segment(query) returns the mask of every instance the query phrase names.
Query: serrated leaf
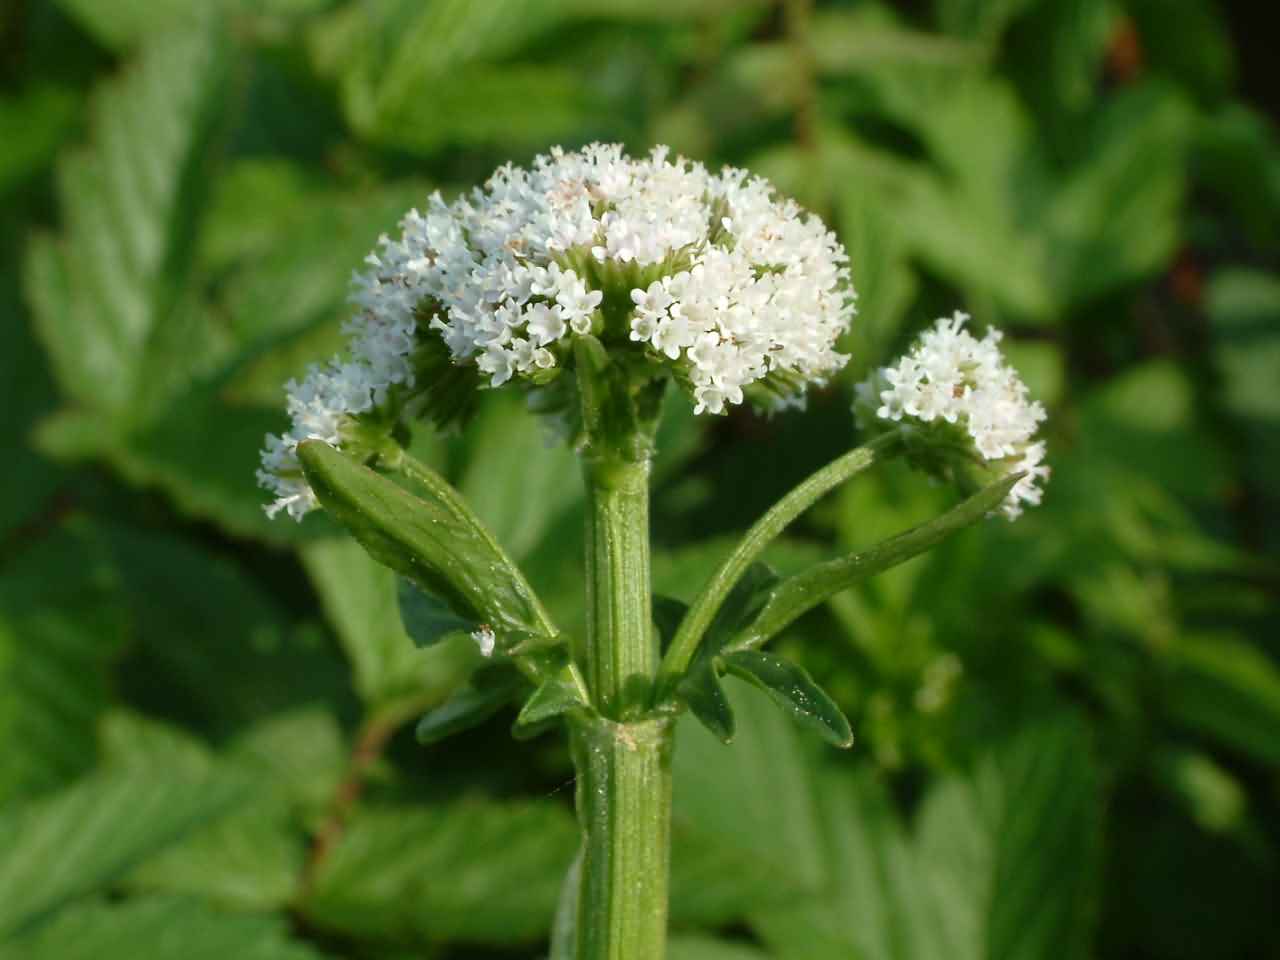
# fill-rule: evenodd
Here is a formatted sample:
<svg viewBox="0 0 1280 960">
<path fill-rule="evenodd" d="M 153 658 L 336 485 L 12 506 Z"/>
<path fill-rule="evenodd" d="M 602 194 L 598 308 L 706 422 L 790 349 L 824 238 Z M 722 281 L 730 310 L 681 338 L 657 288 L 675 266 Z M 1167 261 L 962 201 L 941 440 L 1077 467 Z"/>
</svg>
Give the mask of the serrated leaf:
<svg viewBox="0 0 1280 960">
<path fill-rule="evenodd" d="M 1097 879 L 1100 800 L 1097 777 L 1082 723 L 1064 716 L 1030 725 L 1015 738 L 987 748 L 972 772 L 942 776 L 926 789 L 917 830 L 908 830 L 874 771 L 830 767 L 808 750 L 798 731 L 749 688 L 739 687 L 732 700 L 744 734 L 729 748 L 716 743 L 688 722 L 679 732 L 680 748 L 675 754 L 673 910 L 679 917 L 682 885 L 698 872 L 682 858 L 681 832 L 712 842 L 725 862 L 736 860 L 744 878 L 753 864 L 774 874 L 775 901 L 750 903 L 763 892 L 743 885 L 737 907 L 777 960 L 929 960 L 959 957 L 968 960 L 1046 960 L 1087 956 L 1093 917 L 1091 892 Z M 807 880 L 785 903 L 776 899 L 778 885 Z"/>
<path fill-rule="evenodd" d="M 480 626 L 479 622 L 461 617 L 454 613 L 447 604 L 405 578 L 397 578 L 397 598 L 401 619 L 405 632 L 416 647 L 429 647 L 460 633 L 470 633 Z"/>
<path fill-rule="evenodd" d="M 1084 727 L 1076 718 L 1062 716 L 1032 725 L 984 755 L 971 775 L 946 778 L 927 797 L 920 812 L 915 844 L 925 881 L 935 899 L 942 942 L 957 945 L 965 956 L 1004 960 L 1008 958 L 1081 958 L 1090 956 L 1100 844 L 1098 784 Z M 975 863 L 986 866 L 975 875 Z"/>
<path fill-rule="evenodd" d="M 151 771 L 145 776 L 125 772 L 92 777 L 37 803 L 0 814 L 0 921 L 0 942 L 73 899 L 101 889 L 147 857 L 228 812 L 244 796 L 245 784 L 241 778 L 159 778 Z"/>
<path fill-rule="evenodd" d="M 500 636 L 507 634 L 553 639 L 557 634 L 526 581 L 477 520 L 462 505 L 456 493 L 437 477 L 439 491 L 449 499 L 424 500 L 411 494 L 323 442 L 311 441 L 299 445 L 298 454 L 307 476 L 320 501 L 356 537 L 374 558 L 432 593 L 446 599 L 455 611 L 491 625 Z"/>
<path fill-rule="evenodd" d="M 283 915 L 224 912 L 194 900 L 156 897 L 117 903 L 102 902 L 73 906 L 23 939 L 0 948 L 0 960 L 228 960 L 322 960 L 322 955 L 306 944 L 291 939 L 286 920 Z"/>
<path fill-rule="evenodd" d="M 244 800 L 233 809 L 146 858 L 119 882 L 122 887 L 135 891 L 198 896 L 229 907 L 261 910 L 281 907 L 294 897 L 305 856 L 294 765 L 309 760 L 317 766 L 310 776 L 327 776 L 332 783 L 346 756 L 317 761 L 316 750 L 295 756 L 284 750 L 267 759 L 242 746 L 220 755 L 184 731 L 155 720 L 118 712 L 108 717 L 103 727 L 104 767 L 110 773 L 162 780 L 176 776 L 196 780 L 240 778 L 244 785 Z M 297 748 L 280 735 L 284 726 L 300 727 L 298 716 L 277 718 L 249 733 L 252 739 Z"/>
<path fill-rule="evenodd" d="M 824 690 L 816 684 L 802 667 L 775 655 L 756 650 L 744 650 L 727 654 L 721 658 L 726 671 L 755 685 L 766 692 L 774 702 L 788 711 L 801 725 L 813 730 L 834 746 L 845 748 L 853 744 L 853 735 L 847 719 L 838 706 Z"/>
<path fill-rule="evenodd" d="M 700 656 L 691 670 L 681 680 L 676 693 L 689 708 L 695 718 L 711 733 L 726 744 L 732 741 L 735 733 L 735 721 L 733 712 L 715 669 L 713 657 Z"/>
<path fill-rule="evenodd" d="M 59 167 L 58 194 L 67 228 L 59 241 L 39 236 L 29 248 L 26 274 L 28 298 L 62 392 L 89 410 L 102 412 L 123 423 L 156 406 L 195 371 L 204 368 L 220 354 L 217 331 L 183 288 L 192 262 L 192 236 L 207 177 L 199 176 L 207 140 L 223 105 L 229 50 L 224 34 L 211 28 L 182 31 L 147 49 L 137 67 L 102 93 L 93 120 L 94 146 L 65 158 Z"/>
<path fill-rule="evenodd" d="M 360 812 L 350 820 L 340 842 L 322 863 L 313 892 L 301 907 L 309 920 L 321 929 L 352 935 L 425 941 L 453 940 L 497 945 L 528 942 L 545 936 L 549 930 L 563 876 L 577 847 L 579 832 L 567 808 L 551 802 L 512 804 L 461 802 L 448 807 L 368 809 Z"/>
<path fill-rule="evenodd" d="M 800 732 L 753 688 L 735 684 L 730 697 L 739 735 L 727 747 L 689 717 L 680 720 L 673 759 L 674 787 L 671 908 L 673 923 L 715 928 L 744 920 L 753 910 L 815 896 L 826 881 L 821 853 L 805 839 L 815 831 L 812 774 Z"/>
<path fill-rule="evenodd" d="M 419 744 L 428 745 L 481 724 L 517 698 L 526 687 L 526 683 L 514 669 L 495 669 L 477 674 L 472 683 L 457 692 L 440 706 L 426 713 L 417 724 L 415 734 Z"/>
<path fill-rule="evenodd" d="M 447 142 L 502 141 L 531 137 L 534 142 L 546 143 L 547 135 L 580 127 L 584 105 L 591 102 L 591 90 L 570 70 L 553 64 L 525 65 L 512 62 L 512 56 L 564 17 L 566 4 L 554 0 L 498 0 L 484 4 L 450 0 L 424 5 L 408 0 L 373 6 L 363 5 L 342 9 L 318 25 L 312 35 L 312 50 L 320 71 L 338 75 L 344 113 L 355 130 L 376 141 L 425 151 Z M 527 108 L 526 91 L 537 106 L 521 111 L 516 104 Z M 425 101 L 419 92 L 428 87 L 436 93 Z"/>
</svg>

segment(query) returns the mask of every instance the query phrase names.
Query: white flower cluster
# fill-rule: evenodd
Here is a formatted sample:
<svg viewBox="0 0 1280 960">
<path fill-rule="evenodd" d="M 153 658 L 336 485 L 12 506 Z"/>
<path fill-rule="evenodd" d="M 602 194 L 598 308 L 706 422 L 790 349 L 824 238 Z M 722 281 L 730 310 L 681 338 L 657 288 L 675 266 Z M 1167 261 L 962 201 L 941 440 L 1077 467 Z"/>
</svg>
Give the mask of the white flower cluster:
<svg viewBox="0 0 1280 960">
<path fill-rule="evenodd" d="M 268 437 L 259 479 L 277 497 L 269 512 L 285 509 L 298 518 L 315 504 L 295 459 L 296 444 L 313 436 L 336 444 L 345 419 L 380 406 L 395 387 L 414 388 L 412 354 L 424 337 L 439 336 L 455 364 L 473 364 L 495 388 L 516 377 L 544 383 L 569 354 L 573 335 L 595 334 L 611 349 L 635 349 L 670 367 L 691 394 L 699 414 L 743 402 L 745 386 L 767 379 L 776 403 L 793 402 L 809 383 L 820 383 L 846 360 L 834 347 L 855 312 L 846 255 L 834 235 L 792 201 L 777 199 L 769 183 L 732 167 L 715 174 L 660 147 L 641 160 L 628 157 L 619 145 L 593 144 L 576 153 L 555 149 L 526 168 L 504 165 L 482 186 L 450 203 L 433 193 L 424 212 L 412 210 L 401 220 L 399 239 L 383 238 L 354 283 L 351 359 L 312 369 L 304 381 L 287 385 L 292 427 L 283 437 Z"/>
<path fill-rule="evenodd" d="M 898 422 L 907 417 L 923 423 L 943 422 L 961 427 L 982 459 L 999 464 L 1003 473 L 1024 472 L 1025 476 L 1015 484 L 1001 509 L 1011 520 L 1020 515 L 1023 503 L 1039 504 L 1042 493 L 1036 482 L 1047 478 L 1051 470 L 1044 464 L 1045 444 L 1032 439 L 1046 414 L 1042 404 L 1029 400 L 1027 387 L 999 351 L 1000 332 L 992 328 L 980 341 L 963 328 L 969 316 L 957 311 L 952 318 L 940 318 L 895 365 L 882 368 L 857 387 L 859 411 L 873 411 L 876 419 Z"/>
<path fill-rule="evenodd" d="M 314 494 L 303 475 L 296 453 L 297 444 L 308 439 L 319 439 L 338 447 L 352 418 L 386 404 L 390 391 L 398 385 L 413 387 L 413 371 L 408 357 L 414 348 L 415 325 L 410 311 L 397 316 L 389 311 L 377 315 L 367 312 L 344 325 L 344 332 L 351 336 L 350 359 L 333 358 L 326 366 L 312 365 L 303 381 L 291 380 L 286 384 L 287 408 L 292 427 L 282 436 L 267 435 L 256 479 L 276 497 L 265 509 L 272 518 L 282 509 L 298 520 L 318 505 Z"/>
</svg>

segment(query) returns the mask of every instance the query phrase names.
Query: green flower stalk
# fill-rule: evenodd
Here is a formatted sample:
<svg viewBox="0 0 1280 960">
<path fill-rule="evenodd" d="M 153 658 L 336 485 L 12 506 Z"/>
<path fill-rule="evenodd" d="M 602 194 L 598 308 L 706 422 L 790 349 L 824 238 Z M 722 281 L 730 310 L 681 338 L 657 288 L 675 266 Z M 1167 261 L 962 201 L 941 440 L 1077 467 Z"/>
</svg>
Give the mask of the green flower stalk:
<svg viewBox="0 0 1280 960">
<path fill-rule="evenodd" d="M 757 521 L 689 607 L 652 597 L 649 564 L 649 491 L 655 432 L 665 397 L 683 394 L 699 413 L 716 414 L 748 400 L 767 410 L 802 404 L 807 388 L 824 383 L 846 360 L 834 347 L 855 313 L 845 253 L 831 231 L 760 179 L 730 168 L 714 174 L 661 148 L 637 161 L 616 146 L 594 145 L 574 154 L 556 150 L 527 169 L 504 166 L 481 188 L 448 204 L 438 195 L 403 219 L 399 239 L 384 238 L 357 279 L 350 352 L 288 385 L 291 428 L 266 442 L 259 478 L 275 497 L 269 508 L 299 518 L 318 505 L 330 512 L 379 560 L 402 575 L 401 610 L 407 631 L 419 645 L 467 632 L 489 663 L 455 699 L 422 719 L 418 738 L 430 743 L 521 700 L 514 732 L 521 737 L 563 723 L 570 739 L 582 842 L 556 922 L 555 960 L 648 960 L 665 956 L 675 718 L 686 709 L 725 741 L 733 737 L 735 722 L 721 683 L 728 674 L 755 685 L 802 723 L 840 747 L 852 744 L 851 726 L 832 699 L 799 667 L 760 648 L 795 618 L 857 580 L 909 558 L 994 510 L 1037 499 L 1043 449 L 1029 442 L 1042 413 L 987 342 L 948 327 L 947 353 L 935 339 L 862 391 L 863 405 L 881 389 L 873 440 L 814 474 Z M 401 448 L 411 421 L 464 422 L 480 389 L 523 389 L 532 408 L 554 418 L 581 457 L 586 498 L 586 632 L 569 638 L 554 624 L 524 576 L 453 488 Z M 960 447 L 969 461 L 989 463 L 987 484 L 949 513 L 865 551 L 780 579 L 758 561 L 767 545 L 820 496 L 891 456 L 924 462 Z M 949 429 L 919 428 L 935 418 Z"/>
</svg>

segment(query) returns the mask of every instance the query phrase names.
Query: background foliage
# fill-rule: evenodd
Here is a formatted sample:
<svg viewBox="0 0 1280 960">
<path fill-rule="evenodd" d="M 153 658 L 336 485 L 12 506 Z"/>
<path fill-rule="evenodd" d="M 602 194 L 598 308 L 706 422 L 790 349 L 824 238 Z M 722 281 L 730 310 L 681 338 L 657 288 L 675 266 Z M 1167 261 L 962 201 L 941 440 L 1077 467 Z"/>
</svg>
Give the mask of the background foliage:
<svg viewBox="0 0 1280 960">
<path fill-rule="evenodd" d="M 688 599 L 738 530 L 795 481 L 855 441 L 848 386 L 956 303 L 1006 330 L 1013 358 L 1051 410 L 1048 500 L 1015 526 L 993 521 L 809 614 L 781 640 L 849 711 L 858 741 L 847 755 L 810 742 L 734 681 L 741 731 L 730 748 L 687 725 L 678 749 L 673 960 L 864 960 L 1275 957 L 1280 886 L 1280 495 L 1280 152 L 1257 69 L 1271 66 L 1263 8 L 1195 0 L 937 0 L 911 3 L 691 0 L 7 0 L 0 10 L 0 907 L 0 957 L 110 960 L 532 957 L 541 954 L 573 841 L 571 766 L 557 737 L 511 742 L 508 715 L 430 749 L 413 744 L 412 720 L 464 683 L 479 658 L 466 644 L 416 651 L 400 631 L 392 579 L 322 517 L 267 523 L 251 478 L 262 433 L 283 425 L 281 383 L 336 346 L 348 275 L 377 237 L 433 187 L 452 193 L 555 142 L 621 139 L 635 152 L 654 142 L 763 172 L 833 223 L 850 249 L 861 305 L 847 373 L 802 416 L 700 420 L 674 408 L 664 424 L 654 511 L 656 589 Z M 569 626 L 581 623 L 580 485 L 572 455 L 547 446 L 519 404 L 494 395 L 464 437 L 417 436 L 421 453 L 456 481 Z M 948 493 L 895 469 L 859 480 L 824 503 L 769 558 L 782 570 L 876 540 L 944 507 Z"/>
</svg>

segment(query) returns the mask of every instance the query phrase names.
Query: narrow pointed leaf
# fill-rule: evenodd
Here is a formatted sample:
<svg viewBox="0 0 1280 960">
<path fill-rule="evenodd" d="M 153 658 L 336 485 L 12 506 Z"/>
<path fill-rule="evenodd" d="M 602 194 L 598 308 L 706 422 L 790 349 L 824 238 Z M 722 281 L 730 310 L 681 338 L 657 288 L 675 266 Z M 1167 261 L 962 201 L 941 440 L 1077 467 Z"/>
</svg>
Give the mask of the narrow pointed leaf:
<svg viewBox="0 0 1280 960">
<path fill-rule="evenodd" d="M 373 557 L 447 603 L 456 614 L 492 625 L 499 634 L 525 635 L 553 639 L 557 633 L 526 580 L 475 517 L 468 512 L 456 492 L 435 474 L 420 467 L 412 479 L 433 481 L 429 499 L 420 498 L 321 441 L 308 441 L 298 446 L 298 454 L 309 481 L 324 507 L 352 533 Z"/>
<path fill-rule="evenodd" d="M 540 684 L 526 702 L 517 718 L 515 725 L 517 732 L 522 732 L 541 725 L 566 713 L 587 706 L 584 683 L 575 665 L 568 662 L 560 671 Z"/>
<path fill-rule="evenodd" d="M 694 717 L 715 736 L 726 744 L 732 741 L 736 728 L 734 714 L 710 657 L 702 657 L 681 681 L 677 691 L 678 695 L 689 708 Z"/>
<path fill-rule="evenodd" d="M 755 618 L 729 646 L 734 650 L 752 649 L 761 646 L 800 616 L 853 584 L 904 562 L 935 546 L 955 533 L 982 519 L 1000 504 L 1021 475 L 1016 474 L 991 484 L 942 515 L 866 550 L 815 566 L 781 582 Z"/>
<path fill-rule="evenodd" d="M 849 452 L 816 472 L 788 493 L 754 524 L 697 597 L 681 624 L 661 665 L 659 690 L 668 690 L 688 668 L 700 644 L 734 589 L 762 552 L 791 522 L 828 492 L 891 454 L 897 443 L 895 434 L 885 434 L 882 438 Z"/>
<path fill-rule="evenodd" d="M 813 730 L 837 747 L 846 748 L 853 744 L 853 735 L 847 718 L 831 698 L 810 676 L 802 667 L 775 655 L 758 651 L 740 651 L 726 655 L 722 659 L 726 671 L 755 685 L 767 693 L 774 702 L 787 709 L 799 723 Z"/>
<path fill-rule="evenodd" d="M 428 647 L 460 632 L 469 633 L 481 626 L 478 621 L 459 616 L 440 598 L 421 589 L 408 579 L 399 578 L 397 590 L 400 614 L 405 631 L 416 647 Z"/>
<path fill-rule="evenodd" d="M 492 675 L 478 674 L 471 684 L 460 691 L 442 705 L 424 715 L 416 726 L 415 737 L 420 744 L 429 745 L 479 725 L 517 698 L 525 683 L 516 671 L 495 669 Z"/>
</svg>

